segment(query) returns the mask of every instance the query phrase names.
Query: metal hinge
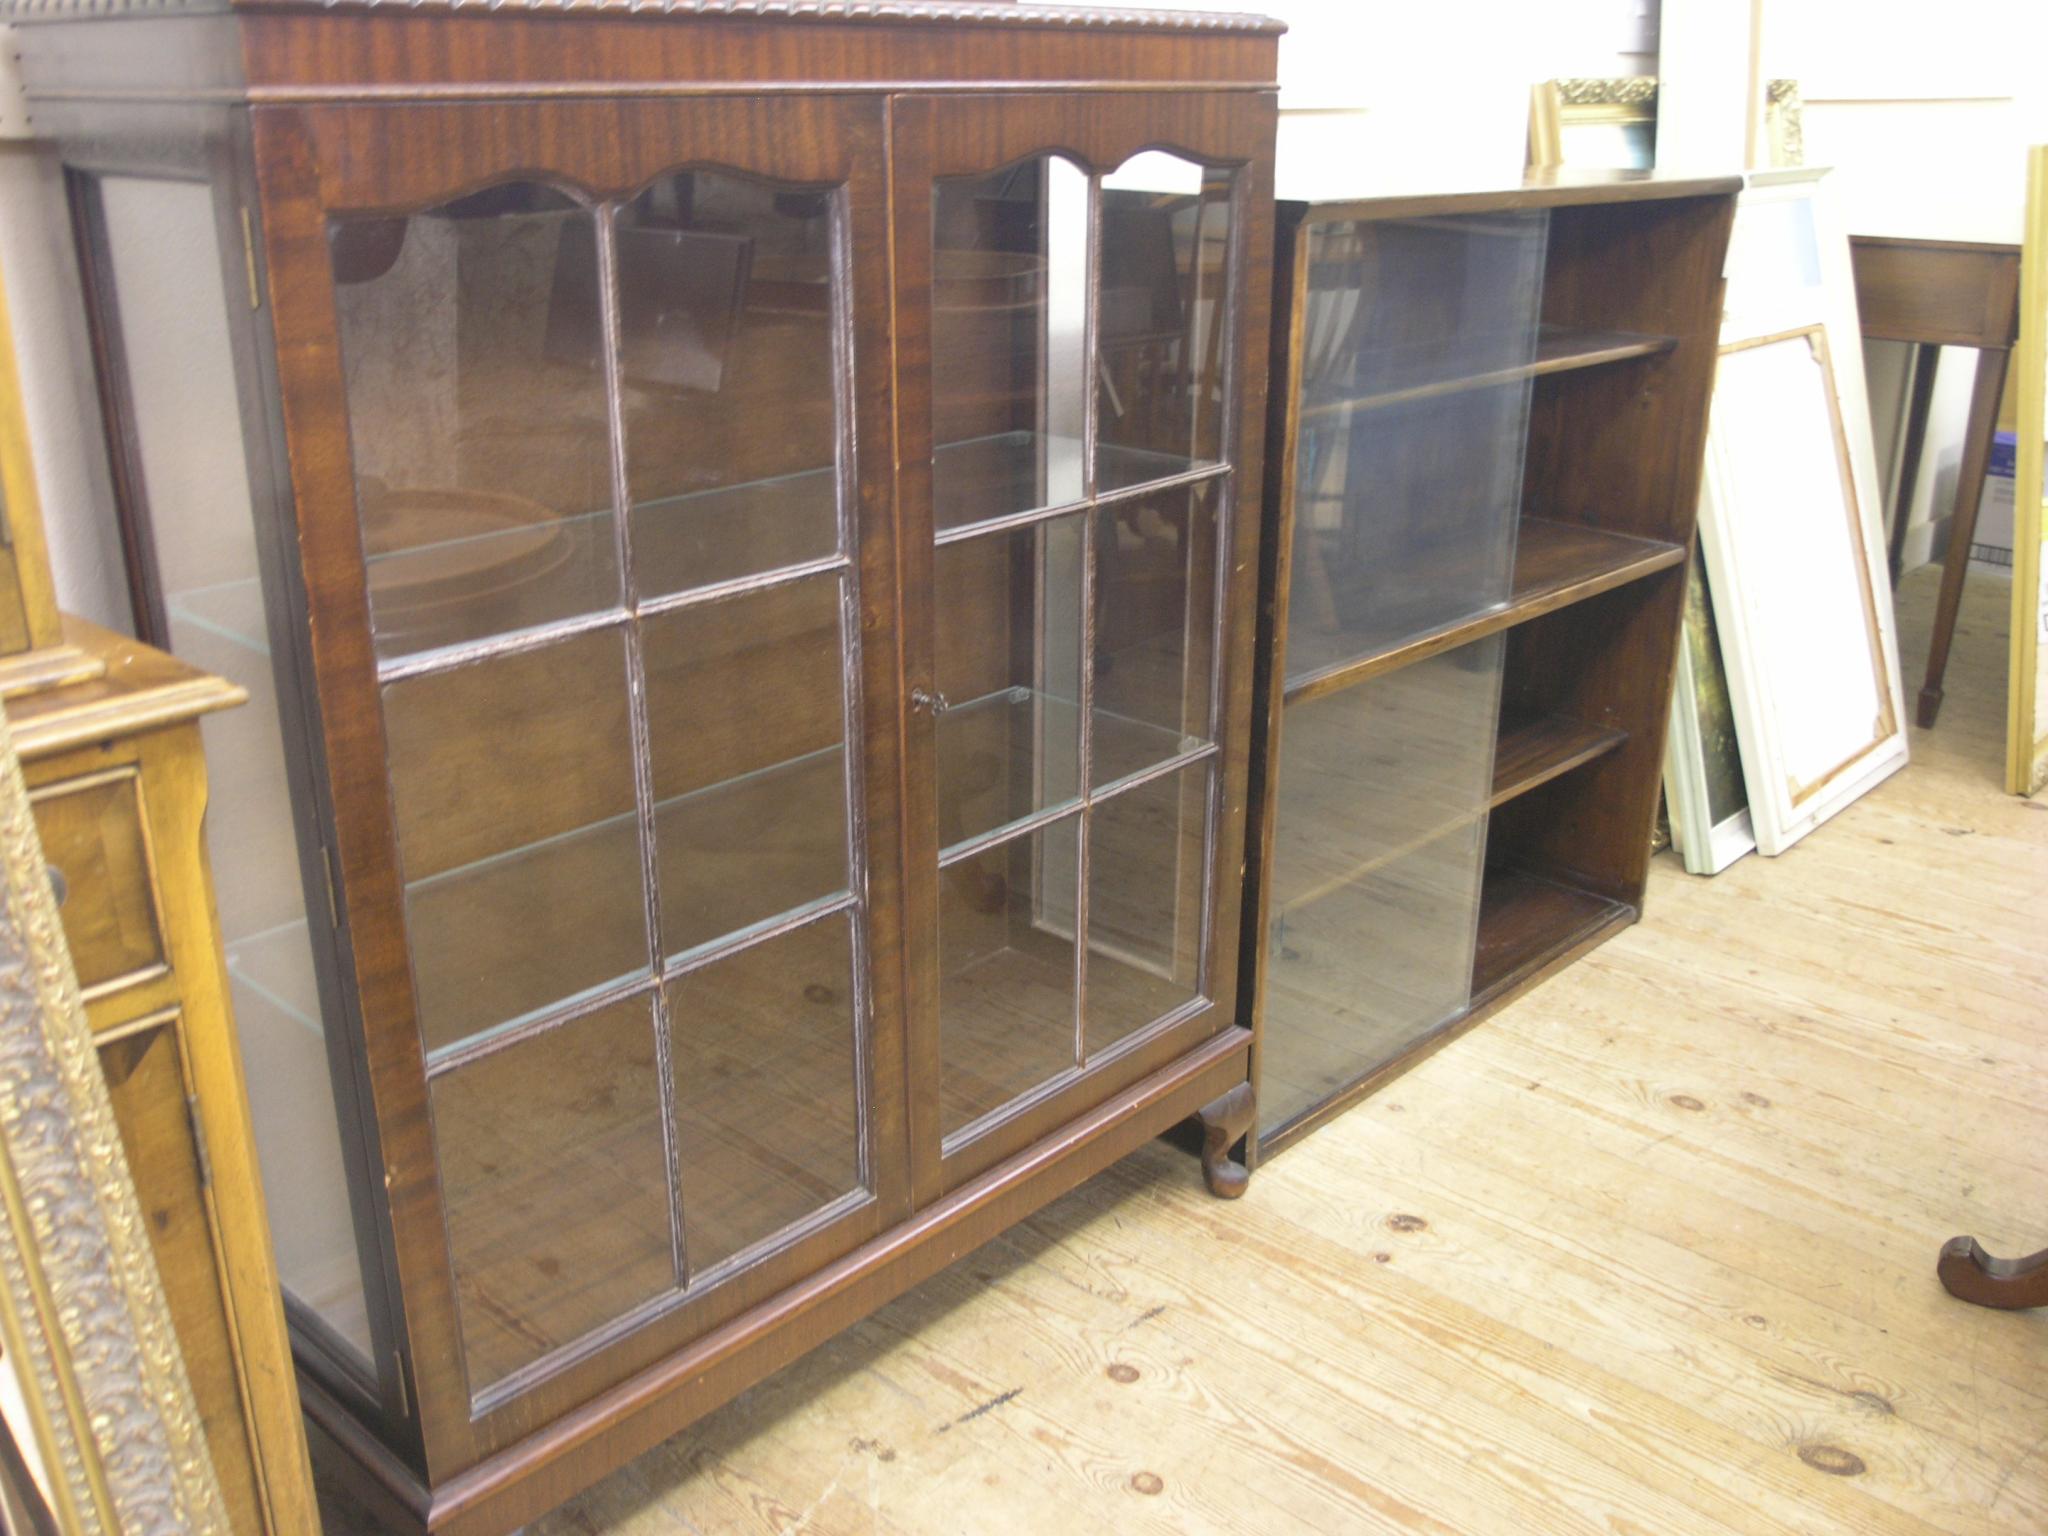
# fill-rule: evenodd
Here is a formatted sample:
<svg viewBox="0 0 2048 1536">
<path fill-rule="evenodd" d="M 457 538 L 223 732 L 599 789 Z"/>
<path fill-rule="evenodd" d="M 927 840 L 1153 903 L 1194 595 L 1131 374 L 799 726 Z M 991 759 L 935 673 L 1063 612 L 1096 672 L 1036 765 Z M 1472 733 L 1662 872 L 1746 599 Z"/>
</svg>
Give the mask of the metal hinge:
<svg viewBox="0 0 2048 1536">
<path fill-rule="evenodd" d="M 339 916 L 340 902 L 332 859 L 327 847 L 323 844 L 320 849 L 323 866 L 323 883 L 326 894 L 331 927 L 338 931 L 340 924 Z"/>
<path fill-rule="evenodd" d="M 245 204 L 240 210 L 240 215 L 244 245 L 249 300 L 252 310 L 261 310 L 261 295 L 254 242 L 252 217 L 248 208 Z"/>
<path fill-rule="evenodd" d="M 210 1155 L 206 1133 L 200 1110 L 200 1102 L 197 1095 L 187 1095 L 188 1118 L 195 1148 L 201 1185 L 203 1189 L 210 1189 L 212 1183 Z"/>
</svg>

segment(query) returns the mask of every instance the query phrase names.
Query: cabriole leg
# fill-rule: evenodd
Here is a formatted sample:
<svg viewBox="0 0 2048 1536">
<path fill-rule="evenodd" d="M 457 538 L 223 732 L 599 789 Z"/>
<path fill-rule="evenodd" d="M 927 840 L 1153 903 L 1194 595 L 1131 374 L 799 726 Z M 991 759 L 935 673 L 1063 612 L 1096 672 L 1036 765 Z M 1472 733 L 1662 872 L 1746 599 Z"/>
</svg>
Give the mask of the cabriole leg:
<svg viewBox="0 0 2048 1536">
<path fill-rule="evenodd" d="M 1219 1198 L 1234 1199 L 1242 1196 L 1248 1187 L 1249 1173 L 1243 1165 L 1230 1159 L 1230 1152 L 1248 1133 L 1255 1117 L 1255 1099 L 1251 1083 L 1246 1080 L 1200 1110 L 1198 1116 L 1204 1131 L 1201 1159 L 1205 1180 L 1211 1193 Z"/>
</svg>

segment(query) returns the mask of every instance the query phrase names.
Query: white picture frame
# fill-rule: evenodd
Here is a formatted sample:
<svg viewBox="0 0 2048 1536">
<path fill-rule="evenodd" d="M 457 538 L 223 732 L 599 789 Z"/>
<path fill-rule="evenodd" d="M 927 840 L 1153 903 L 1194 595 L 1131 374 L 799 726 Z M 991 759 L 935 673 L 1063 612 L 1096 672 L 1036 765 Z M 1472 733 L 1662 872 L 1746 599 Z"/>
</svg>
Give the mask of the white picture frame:
<svg viewBox="0 0 2048 1536">
<path fill-rule="evenodd" d="M 1739 202 L 1730 252 L 1720 362 L 1710 416 L 1700 518 L 1700 552 L 1711 586 L 1757 849 L 1779 855 L 1907 762 L 1907 734 L 1861 345 L 1846 237 L 1830 218 L 1819 169 L 1754 172 Z"/>
</svg>

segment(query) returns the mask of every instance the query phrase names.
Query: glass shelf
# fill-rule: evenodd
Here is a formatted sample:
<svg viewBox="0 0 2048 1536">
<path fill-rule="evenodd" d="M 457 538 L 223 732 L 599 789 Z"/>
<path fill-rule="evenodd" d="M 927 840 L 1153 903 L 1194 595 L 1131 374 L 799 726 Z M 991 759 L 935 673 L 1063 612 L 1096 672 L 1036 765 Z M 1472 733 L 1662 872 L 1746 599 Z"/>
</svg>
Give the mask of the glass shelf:
<svg viewBox="0 0 2048 1536">
<path fill-rule="evenodd" d="M 1077 438 L 1018 431 L 940 445 L 934 452 L 933 493 L 935 528 L 944 532 L 1046 508 L 1075 505 L 1083 500 L 1082 442 Z M 1097 453 L 1097 495 L 1112 495 L 1202 471 L 1221 471 L 1220 462 L 1100 442 Z"/>
<path fill-rule="evenodd" d="M 583 616 L 561 611 L 559 571 L 576 561 L 592 569 L 613 562 L 612 512 L 605 507 L 535 525 L 477 517 L 468 531 L 367 558 L 378 617 L 380 657 L 386 664 L 487 637 L 513 635 Z M 637 584 L 644 596 L 684 592 L 825 559 L 838 553 L 837 471 L 828 467 L 673 495 L 633 505 L 632 526 Z M 174 609 L 189 599 L 194 622 L 231 628 L 240 615 L 239 600 L 209 592 L 172 600 Z M 583 610 L 592 614 L 617 605 L 615 589 L 608 600 Z"/>
<path fill-rule="evenodd" d="M 254 577 L 170 593 L 166 599 L 167 616 L 174 622 L 184 622 L 230 644 L 264 657 L 269 655 L 264 603 L 260 582 Z"/>
<path fill-rule="evenodd" d="M 641 597 L 690 590 L 830 557 L 839 551 L 836 469 L 828 467 L 684 493 L 636 503 L 632 514 L 633 555 Z"/>
<path fill-rule="evenodd" d="M 431 1064 L 649 974 L 636 814 L 622 814 L 407 884 L 407 910 L 421 1020 Z M 774 924 L 850 901 L 843 830 L 844 752 L 836 746 L 656 803 L 656 848 L 661 861 L 665 949 L 671 966 L 739 941 Z M 789 818 L 812 813 L 831 841 L 821 842 Z M 563 955 L 579 960 L 565 989 Z M 823 889 L 816 878 L 830 864 L 833 873 Z"/>
<path fill-rule="evenodd" d="M 224 942 L 227 969 L 234 983 L 258 995 L 269 1008 L 317 1037 L 324 1037 L 316 980 L 309 961 L 309 940 L 306 920 L 298 918 L 266 931 Z"/>
<path fill-rule="evenodd" d="M 1029 783 L 1038 740 L 1072 741 L 1078 729 L 1079 706 L 1076 701 L 1016 686 L 952 706 L 940 716 L 937 749 L 942 763 L 941 786 L 970 784 L 941 802 L 942 863 L 970 848 L 997 843 L 1029 823 L 1054 817 L 1080 803 L 1077 785 L 1063 784 L 1056 793 L 1009 800 L 1010 814 L 991 821 L 986 814 L 974 817 L 975 801 L 1012 776 Z M 1208 742 L 1100 709 L 1094 711 L 1092 741 L 1096 764 L 1094 798 L 1100 798 L 1148 770 L 1204 750 Z M 981 742 L 1006 741 L 1007 751 L 999 762 L 983 762 L 970 778 L 962 761 Z"/>
</svg>

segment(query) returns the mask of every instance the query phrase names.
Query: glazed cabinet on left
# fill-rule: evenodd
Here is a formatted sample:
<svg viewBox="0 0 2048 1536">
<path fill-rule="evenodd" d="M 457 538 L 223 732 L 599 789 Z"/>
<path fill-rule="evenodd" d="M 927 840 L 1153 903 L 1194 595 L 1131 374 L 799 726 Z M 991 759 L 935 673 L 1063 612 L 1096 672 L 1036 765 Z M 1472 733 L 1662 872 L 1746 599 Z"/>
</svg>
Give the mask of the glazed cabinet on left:
<svg viewBox="0 0 2048 1536">
<path fill-rule="evenodd" d="M 173 652 L 244 684 L 255 702 L 211 741 L 222 918 L 314 1448 L 383 1500 L 393 1529 L 498 1533 L 528 1519 L 1178 1120 L 1205 1118 L 1212 1188 L 1243 1188 L 1224 1155 L 1250 1124 L 1250 1038 L 1235 1013 L 1256 548 L 1277 28 L 1257 19 L 912 1 L 873 15 L 827 4 L 677 4 L 643 15 L 283 4 L 22 29 L 69 175 L 139 615 Z M 180 45 L 178 89 L 135 94 L 152 42 Z"/>
<path fill-rule="evenodd" d="M 229 947 L 242 1019 L 280 1124 L 265 1149 L 294 1313 L 363 1395 L 457 1463 L 581 1400 L 872 1236 L 907 1202 L 898 966 L 885 923 L 896 908 L 894 631 L 884 349 L 870 317 L 885 313 L 882 103 L 850 98 L 257 109 L 248 120 L 264 203 L 268 288 L 279 409 L 291 444 L 296 531 L 221 519 L 216 476 L 178 478 L 170 462 L 199 442 L 263 459 L 263 438 L 239 427 L 228 367 L 213 400 L 134 400 L 127 470 L 148 513 L 170 641 L 251 682 L 287 650 L 298 657 L 296 720 L 274 715 L 229 771 L 248 776 L 226 817 L 262 815 L 280 853 L 298 829 L 302 882 L 274 878 L 289 862 L 235 861 Z M 154 283 L 190 285 L 174 264 L 222 225 L 203 185 L 75 171 L 116 385 L 167 392 L 197 348 Z M 219 308 L 261 315 L 230 280 Z M 289 783 L 316 743 L 324 774 Z M 322 1008 L 321 980 L 354 995 Z"/>
</svg>

